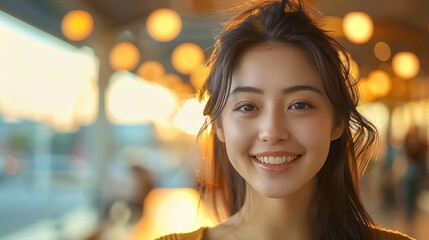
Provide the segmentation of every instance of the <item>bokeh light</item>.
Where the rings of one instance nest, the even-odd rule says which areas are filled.
[[[348,40],[354,43],[361,44],[365,43],[369,41],[373,34],[373,22],[371,18],[368,14],[361,12],[350,12],[344,17],[343,22],[343,30],[344,34]]]
[[[116,124],[141,124],[148,123],[152,121],[166,121],[171,118],[175,111],[176,110],[177,98],[173,92],[166,88],[156,83],[148,82],[129,72],[123,71],[114,73],[110,80],[109,86],[106,90],[106,114],[109,120]]]
[[[338,53],[340,59],[343,63],[345,66],[349,67],[349,71],[351,76],[355,81],[359,80],[360,76],[360,72],[358,64],[354,61],[350,54],[351,53],[346,53],[348,58],[349,62],[346,61],[346,57],[344,55],[340,50]]]
[[[165,74],[165,70],[162,64],[156,61],[148,61],[146,62],[145,62],[138,68],[137,73],[140,77],[146,80],[153,81],[157,81],[162,78]]]
[[[203,124],[205,119],[203,115],[204,104],[200,103],[197,99],[193,98],[186,101],[178,112],[175,119],[175,123],[178,128],[187,133],[191,135],[197,135],[200,129]]]
[[[369,84],[367,79],[365,78],[361,78],[359,81],[358,85],[360,97],[361,97],[362,101],[367,102],[367,103],[370,102],[374,101],[376,97],[371,91],[368,86]]]
[[[179,86],[184,84],[181,78],[178,76],[174,74],[169,73],[169,74],[164,75],[159,81],[159,83],[168,88],[173,90],[179,87]]]
[[[182,26],[182,21],[180,15],[176,12],[174,10],[165,8],[160,9],[156,10],[150,14],[147,20],[146,24],[146,28],[149,35],[154,39],[161,42],[167,42],[172,40],[177,37],[181,30]]]
[[[398,148],[402,146],[404,140],[408,130],[409,130],[411,123],[411,118],[408,114],[407,116],[407,111],[406,106],[398,106],[393,109],[391,119],[391,143],[394,147]]]
[[[420,69],[420,62],[418,58],[414,53],[408,52],[400,52],[396,54],[395,54],[392,60],[392,67],[395,74],[400,77],[405,79],[409,79],[414,77],[419,73]]]
[[[338,17],[330,16],[326,16],[324,19],[324,25],[321,27],[325,30],[330,32],[327,33],[332,34],[337,37],[343,37],[344,35],[342,27],[343,21],[343,19]]]
[[[110,53],[109,58],[110,65],[113,69],[117,71],[120,70],[132,70],[136,67],[140,60],[140,54],[138,49],[134,44],[127,42],[121,42],[114,46]]]
[[[64,36],[70,40],[75,41],[80,41],[86,39],[91,33],[93,29],[93,19],[90,13],[82,10],[74,10],[76,11],[71,11],[66,14],[63,18],[61,24],[61,29]]]
[[[0,39],[2,39],[2,54],[0,54],[0,97],[2,118],[10,120],[28,120],[46,124],[52,127],[55,131],[64,132],[75,132],[80,126],[92,124],[97,117],[98,109],[98,81],[99,61],[92,49],[88,47],[76,48],[45,33],[31,26],[19,24],[4,25],[0,14]]]
[[[174,49],[172,56],[172,63],[175,69],[179,72],[183,74],[190,74],[198,68],[200,68],[203,63],[205,58],[204,54],[202,50],[198,45],[191,43],[183,43]]]
[[[190,75],[190,82],[194,88],[198,90],[199,89],[201,88],[208,76],[210,72],[209,69],[202,67],[198,68]]]
[[[381,61],[385,62],[386,61],[390,58],[391,54],[391,50],[389,46],[389,45],[384,42],[378,42],[374,47],[374,53],[377,58]]]
[[[134,229],[130,237],[131,240],[144,239],[154,239],[160,236],[175,232],[189,232],[197,229],[202,226],[214,227],[215,223],[209,216],[206,208],[203,202],[199,203],[199,195],[197,191],[189,188],[161,189],[158,188],[151,191],[146,197],[144,203],[144,216]]]
[[[381,70],[375,70],[369,74],[368,81],[368,88],[372,94],[378,97],[382,97],[387,95],[390,91],[392,87],[391,79],[389,75],[385,72]]]

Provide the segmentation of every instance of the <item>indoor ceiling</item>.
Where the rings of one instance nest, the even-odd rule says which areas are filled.
[[[198,44],[204,49],[208,49],[213,43],[213,38],[221,27],[220,23],[226,21],[230,9],[246,1],[240,0],[156,0],[152,1],[146,0],[60,0],[1,0],[0,9],[55,36],[67,41],[62,35],[60,27],[62,17],[69,11],[79,9],[87,10],[94,16],[95,26],[94,35],[100,35],[106,32],[119,35],[126,30],[138,36],[143,29],[146,18],[154,10],[165,7],[172,8],[180,13],[184,21],[182,32],[176,40],[170,43],[175,46],[181,41],[193,41]],[[347,13],[353,11],[362,11],[368,13],[374,21],[375,27],[373,38],[366,44],[353,44],[344,39],[339,39],[359,65],[371,64],[369,65],[380,64],[372,54],[372,48],[376,42],[381,41],[387,42],[391,47],[393,53],[401,51],[413,51],[419,56],[423,70],[429,68],[429,33],[428,29],[429,21],[429,0],[311,0],[310,2],[324,15],[342,17]],[[69,42],[74,45],[79,46],[85,45],[85,42]],[[165,44],[166,51],[170,51],[174,47]],[[365,75],[365,65],[362,71]],[[375,68],[372,66],[367,69]]]

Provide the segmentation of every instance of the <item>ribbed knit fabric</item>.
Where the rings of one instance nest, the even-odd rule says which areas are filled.
[[[372,236],[372,240],[415,240],[415,239],[408,236],[399,232],[386,229],[378,227],[373,227],[371,230]],[[203,240],[204,230],[208,228],[206,227],[202,227],[197,230],[192,232],[184,233],[175,233],[160,237],[155,240]]]

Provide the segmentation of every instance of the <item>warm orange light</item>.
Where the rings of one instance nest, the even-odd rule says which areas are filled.
[[[160,236],[175,232],[187,232],[195,230],[202,226],[214,227],[215,223],[209,216],[203,202],[199,205],[199,195],[196,190],[187,188],[165,188],[163,189],[153,189],[146,197],[144,203],[144,215],[142,219],[130,234],[130,239],[133,240],[141,239],[146,240],[154,239]],[[199,212],[198,210],[198,206],[200,206]]]
[[[331,34],[337,37],[341,37],[344,36],[343,29],[342,30],[343,19],[338,17],[331,16],[327,16],[324,20],[325,24],[323,27],[323,29],[331,32]]]
[[[355,81],[359,80],[360,76],[360,72],[358,64],[352,59],[350,59],[351,65],[350,69],[350,73]]]
[[[195,89],[200,89],[204,83],[208,76],[210,72],[209,71],[207,68],[199,67],[201,68],[197,68],[191,75],[190,78],[190,82]]]
[[[354,43],[361,44],[368,42],[372,36],[373,32],[373,22],[371,18],[368,14],[361,12],[350,12],[344,17],[343,22],[343,30],[344,34],[348,40]]]
[[[183,105],[177,114],[175,119],[175,123],[178,128],[187,133],[191,135],[197,135],[200,129],[203,124],[205,119],[203,115],[204,104],[199,103],[197,99],[188,99]]]
[[[81,41],[89,36],[93,29],[93,21],[92,17],[88,12],[81,10],[74,10],[76,11],[71,11],[64,16],[62,20],[61,27],[64,36],[69,39],[73,41]]]
[[[200,68],[203,63],[205,58],[202,49],[198,45],[191,43],[185,43],[180,45],[173,51],[172,56],[172,63],[175,69],[179,72],[183,74],[190,74],[198,68]]]
[[[138,49],[134,44],[127,42],[122,42],[118,44],[111,50],[109,58],[110,64],[112,68],[113,69],[118,71],[119,70],[133,70],[137,65],[140,59],[140,54]]]
[[[342,61],[344,65],[349,66],[349,72],[351,76],[355,81],[359,80],[360,76],[360,72],[358,64],[354,61],[349,53],[346,53],[349,61],[347,64],[346,59],[346,58],[342,52],[339,52],[339,57],[341,61]],[[350,63],[350,67],[349,65]]]
[[[378,42],[374,47],[374,53],[377,58],[382,61],[386,61],[390,58],[391,54],[391,50],[389,46],[384,42]]]
[[[180,85],[184,84],[181,78],[178,76],[174,74],[169,73],[169,74],[164,75],[159,81],[159,83],[166,87],[170,89],[174,89]]]
[[[406,106],[399,106],[394,108],[392,112],[391,127],[391,137],[393,142],[396,143],[403,143],[404,140],[408,130],[412,123],[411,120],[410,115],[408,111]]]
[[[144,124],[153,121],[166,121],[171,118],[176,109],[176,95],[168,89],[158,84],[146,81],[129,72],[121,71],[112,75],[109,86],[106,90],[106,115],[111,122],[118,124]]]
[[[179,134],[183,134],[176,126],[167,122],[155,121],[154,123],[153,121],[156,137],[157,135],[157,139],[167,142],[170,141],[177,141],[177,138],[181,135]]]
[[[364,102],[370,102],[374,101],[375,97],[373,93],[369,90],[368,81],[367,79],[363,78],[361,78],[358,85],[359,89],[359,93],[361,98]]]
[[[419,73],[420,69],[420,62],[418,58],[414,53],[408,52],[400,52],[396,54],[395,54],[392,60],[392,67],[395,74],[400,77],[405,79],[409,79],[415,77]]]
[[[373,94],[378,97],[382,97],[387,95],[390,91],[392,86],[390,76],[385,72],[381,70],[375,70],[369,74],[368,81],[368,88],[371,92]]]
[[[149,35],[154,39],[161,42],[167,42],[172,40],[177,37],[180,32],[182,27],[182,23],[181,18],[179,14],[173,10],[165,8],[161,8],[151,13],[148,18],[146,24],[146,28]]]
[[[162,64],[156,61],[149,61],[145,62],[138,68],[137,73],[140,77],[146,80],[153,81],[157,81],[165,75],[165,70]]]

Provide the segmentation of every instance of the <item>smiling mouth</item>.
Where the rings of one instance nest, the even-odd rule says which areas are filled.
[[[258,161],[262,163],[274,165],[281,165],[291,163],[295,161],[301,157],[303,155],[292,155],[288,156],[261,156],[255,157],[257,156],[251,156],[253,159]]]

